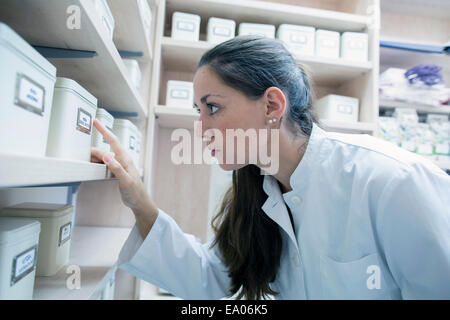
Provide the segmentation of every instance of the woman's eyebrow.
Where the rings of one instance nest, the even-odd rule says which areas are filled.
[[[200,99],[200,100],[202,104],[205,104],[207,99],[207,98],[212,97],[222,97],[223,99],[223,96],[215,94],[208,94],[204,96]]]

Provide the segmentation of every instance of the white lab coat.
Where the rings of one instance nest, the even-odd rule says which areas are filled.
[[[290,178],[292,191],[282,194],[274,177],[265,175],[263,188],[269,197],[261,209],[280,226],[283,241],[281,263],[277,276],[271,287],[280,293],[278,299],[450,299],[450,177],[431,162],[382,140],[366,135],[351,135],[326,132],[314,124],[305,155]],[[135,225],[119,256],[120,268],[181,298],[194,299],[217,299],[226,296],[231,282],[217,249],[198,242],[195,237],[184,233],[170,216],[159,209],[159,215],[147,237],[142,239]],[[286,205],[291,209],[294,222],[293,230]]]

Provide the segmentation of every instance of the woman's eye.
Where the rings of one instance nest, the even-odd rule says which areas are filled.
[[[216,106],[212,104],[207,104],[207,107],[211,110],[210,114],[213,114],[218,111],[219,108]]]
[[[201,112],[200,108],[196,107],[193,108],[197,111],[198,114],[202,113]]]

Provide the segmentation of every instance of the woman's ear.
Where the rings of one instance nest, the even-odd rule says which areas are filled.
[[[266,107],[265,114],[267,124],[278,124],[282,115],[284,114],[286,106],[286,98],[283,92],[279,88],[275,87],[271,87],[266,90],[264,96],[265,103]]]

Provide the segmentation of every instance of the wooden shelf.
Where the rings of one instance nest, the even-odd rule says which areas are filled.
[[[157,117],[157,122],[161,127],[194,129],[193,128],[194,121],[198,120],[199,116],[196,110],[194,109],[176,107],[160,106],[155,106],[155,114]],[[376,130],[376,125],[372,123],[359,122],[357,123],[348,123],[324,120],[319,121],[326,130],[354,133],[368,133],[372,134]]]
[[[107,281],[115,271],[118,255],[131,230],[130,228],[116,228],[94,227],[75,226],[73,230],[71,241],[70,256],[68,265],[76,265],[80,267],[81,278],[80,289],[69,290],[65,284],[70,274],[66,273],[67,266],[62,268],[56,275],[49,277],[36,277],[33,300],[84,300],[97,298]]]
[[[176,107],[160,106],[156,106],[154,111],[157,118],[157,124],[162,127],[177,128],[181,128],[194,129],[194,121],[198,120],[199,115],[195,109]]]
[[[66,49],[94,51],[98,54],[96,57],[87,59],[65,58],[49,59],[57,68],[57,75],[61,77],[68,77],[78,82],[93,95],[98,98],[98,105],[112,111],[131,113],[136,113],[140,116],[146,116],[147,110],[140,95],[127,74],[125,66],[114,43],[107,32],[91,0],[49,0],[43,1],[25,0],[21,1],[5,0],[0,2],[0,19],[11,27],[26,40],[33,45]],[[69,16],[66,11],[70,5],[77,5],[81,10],[80,16],[81,20],[80,29],[68,29],[66,23]],[[124,2],[120,3],[125,6]]]
[[[74,160],[68,160],[56,158],[16,155],[0,153],[0,188],[11,187],[36,186],[47,185],[63,184],[86,181],[111,179],[111,175],[106,165]]]
[[[325,130],[332,131],[336,131],[346,133],[364,133],[371,134],[375,131],[377,127],[375,123],[360,122],[354,123],[346,122],[342,122],[326,120],[320,120],[319,122],[321,123]]]
[[[134,51],[143,53],[142,59],[148,60],[152,58],[152,49],[150,39],[145,36],[144,25],[137,0],[127,0],[125,6],[123,1],[108,1],[109,5],[115,20],[115,29],[113,41],[119,50]]]
[[[346,31],[362,32],[366,30],[371,22],[370,16],[339,12],[284,4],[258,1],[244,0],[167,0],[167,11],[170,17],[172,12],[176,11],[189,12],[195,11],[195,14],[201,15],[202,21],[206,22],[208,18],[213,16],[226,18],[235,20],[237,25],[242,22],[255,22],[273,24],[277,26],[282,23],[309,25],[329,30],[333,30],[341,32]]]
[[[371,62],[355,63],[339,59],[334,60],[315,57],[302,56],[304,57],[296,57],[297,63],[301,64],[306,66],[307,71],[311,76],[315,84],[327,86],[337,86],[348,81],[356,78],[372,70],[372,66]],[[201,57],[208,49],[212,48],[212,45],[205,41],[194,42],[175,40],[169,37],[163,37],[162,42],[162,58],[166,69],[187,72],[194,72]]]
[[[413,108],[417,110],[417,112],[424,113],[446,114],[450,115],[450,106],[438,105],[440,106],[435,106],[420,104],[411,103],[402,101],[388,100],[380,100],[380,107],[381,109],[392,108]]]

